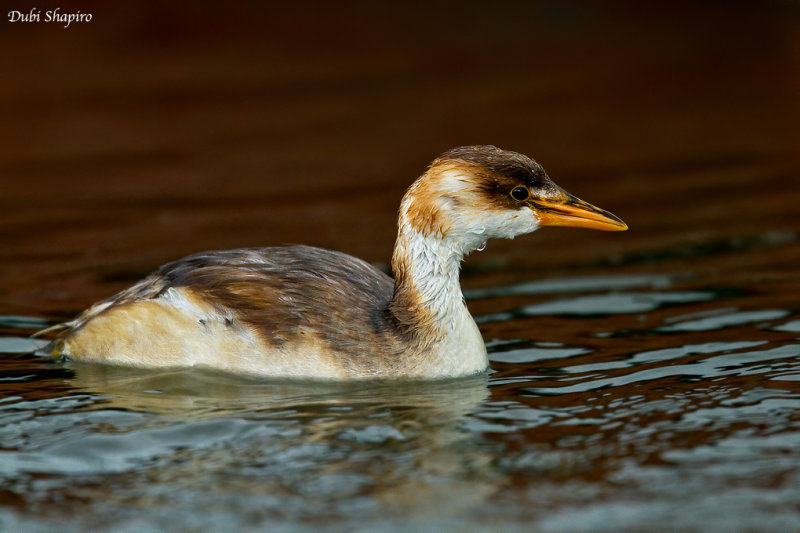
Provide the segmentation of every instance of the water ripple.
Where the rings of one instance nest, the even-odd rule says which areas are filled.
[[[30,353],[46,345],[49,341],[41,339],[36,339],[16,337],[0,337],[0,353]]]
[[[618,290],[647,287],[654,289],[663,289],[671,285],[674,280],[680,277],[673,275],[634,275],[632,276],[605,276],[575,277],[528,282],[500,287],[481,289],[464,290],[464,296],[468,299],[480,299],[522,295],[555,294],[563,294],[577,292],[584,292]]]
[[[29,350],[36,342],[19,337],[0,337],[6,370],[0,381],[0,475],[5,493],[23,503],[28,520],[0,507],[0,524],[9,529],[62,524],[58,501],[70,501],[69,516],[92,516],[92,523],[77,521],[75,531],[91,529],[152,529],[154,524],[200,530],[211,527],[247,529],[246,523],[296,526],[301,523],[330,524],[330,529],[388,530],[410,517],[436,516],[441,530],[498,530],[498,515],[510,531],[647,531],[655,522],[694,527],[697,519],[681,514],[688,509],[718,530],[767,531],[774,526],[800,530],[797,464],[800,363],[800,342],[786,339],[797,330],[797,321],[785,321],[796,310],[754,305],[743,291],[687,285],[676,276],[647,276],[571,278],[467,293],[487,309],[479,321],[495,340],[487,343],[492,370],[488,376],[428,383],[355,383],[346,384],[266,382],[198,370],[150,371],[55,362],[15,352]],[[504,296],[549,295],[547,300],[504,311]],[[42,326],[14,317],[6,327]]]
[[[721,329],[732,326],[775,320],[788,316],[791,312],[784,310],[760,310],[756,311],[729,313],[701,319],[682,322],[669,326],[659,327],[658,331],[666,332],[687,331],[711,331],[717,329]]]
[[[666,305],[708,301],[715,298],[714,293],[702,291],[685,291],[683,292],[620,293],[615,293],[563,299],[531,305],[524,306],[510,312],[490,314],[476,317],[476,323],[485,323],[510,320],[515,318],[548,315],[583,316],[604,315],[613,315],[648,312]]]
[[[754,363],[763,363],[793,357],[800,355],[800,344],[789,344],[770,349],[745,352],[725,353],[683,364],[673,364],[661,367],[650,367],[618,376],[598,379],[592,378],[574,385],[544,388],[538,387],[524,388],[529,392],[539,394],[564,394],[616,387],[637,383],[658,380],[665,377],[677,377],[681,376],[701,378],[705,380],[728,375],[742,373],[745,366]],[[720,343],[709,350],[709,345],[690,346],[682,347],[686,354],[712,354],[729,350],[725,343]]]

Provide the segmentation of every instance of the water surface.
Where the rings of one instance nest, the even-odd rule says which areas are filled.
[[[296,530],[465,530],[544,531],[652,531],[664,524],[685,531],[791,531],[800,527],[800,342],[797,309],[763,309],[739,287],[706,286],[702,279],[678,281],[680,275],[559,278],[545,290],[537,283],[471,291],[475,303],[496,309],[478,320],[517,333],[490,341],[491,374],[468,379],[422,383],[332,384],[258,381],[203,370],[147,371],[45,360],[16,352],[33,342],[17,334],[40,324],[35,318],[6,317],[0,344],[4,371],[0,386],[0,471],[5,529],[57,527],[67,516],[75,530],[160,528],[202,531],[217,528]],[[516,307],[519,296],[543,301]],[[571,341],[554,342],[550,330]]]

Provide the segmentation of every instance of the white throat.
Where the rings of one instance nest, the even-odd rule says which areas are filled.
[[[444,331],[451,330],[456,326],[457,319],[467,312],[463,300],[459,279],[460,264],[464,254],[458,247],[454,246],[447,240],[432,234],[426,236],[407,226],[402,228],[398,236],[396,256],[402,256],[402,263],[406,265],[404,282],[415,294],[416,303],[429,317],[433,324]]]
[[[407,368],[408,374],[423,377],[437,377],[469,375],[484,371],[488,365],[486,349],[480,332],[464,302],[459,281],[460,262],[463,258],[463,252],[449,240],[440,238],[435,234],[426,236],[407,226],[400,229],[393,264],[397,267],[403,264],[402,281],[395,286],[395,297],[402,293],[399,303],[408,306],[411,326],[418,332],[422,351],[420,359],[429,363]]]

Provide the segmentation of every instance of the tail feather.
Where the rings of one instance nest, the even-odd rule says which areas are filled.
[[[70,322],[59,323],[38,331],[29,336],[32,338],[37,338],[54,333],[59,332],[66,331],[64,330],[71,331],[75,325],[75,321],[68,321]]]

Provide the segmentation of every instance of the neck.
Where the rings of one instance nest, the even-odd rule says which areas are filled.
[[[453,192],[462,182],[456,177],[442,183],[442,174],[434,174],[438,181],[426,174],[411,186],[401,202],[398,235],[392,260],[392,267],[395,278],[394,294],[388,309],[397,331],[405,337],[406,352],[415,355],[407,359],[406,373],[411,376],[437,377],[470,375],[485,370],[488,365],[486,350],[481,334],[464,303],[459,281],[460,263],[465,254],[479,247],[486,237],[484,225],[471,224],[468,219],[454,217],[453,207],[458,201]]]
[[[390,309],[395,318],[405,331],[423,336],[430,340],[440,340],[455,329],[457,321],[466,312],[459,282],[460,263],[463,257],[463,252],[436,233],[423,234],[401,220],[400,226],[392,260],[392,267],[395,278],[394,294]]]

